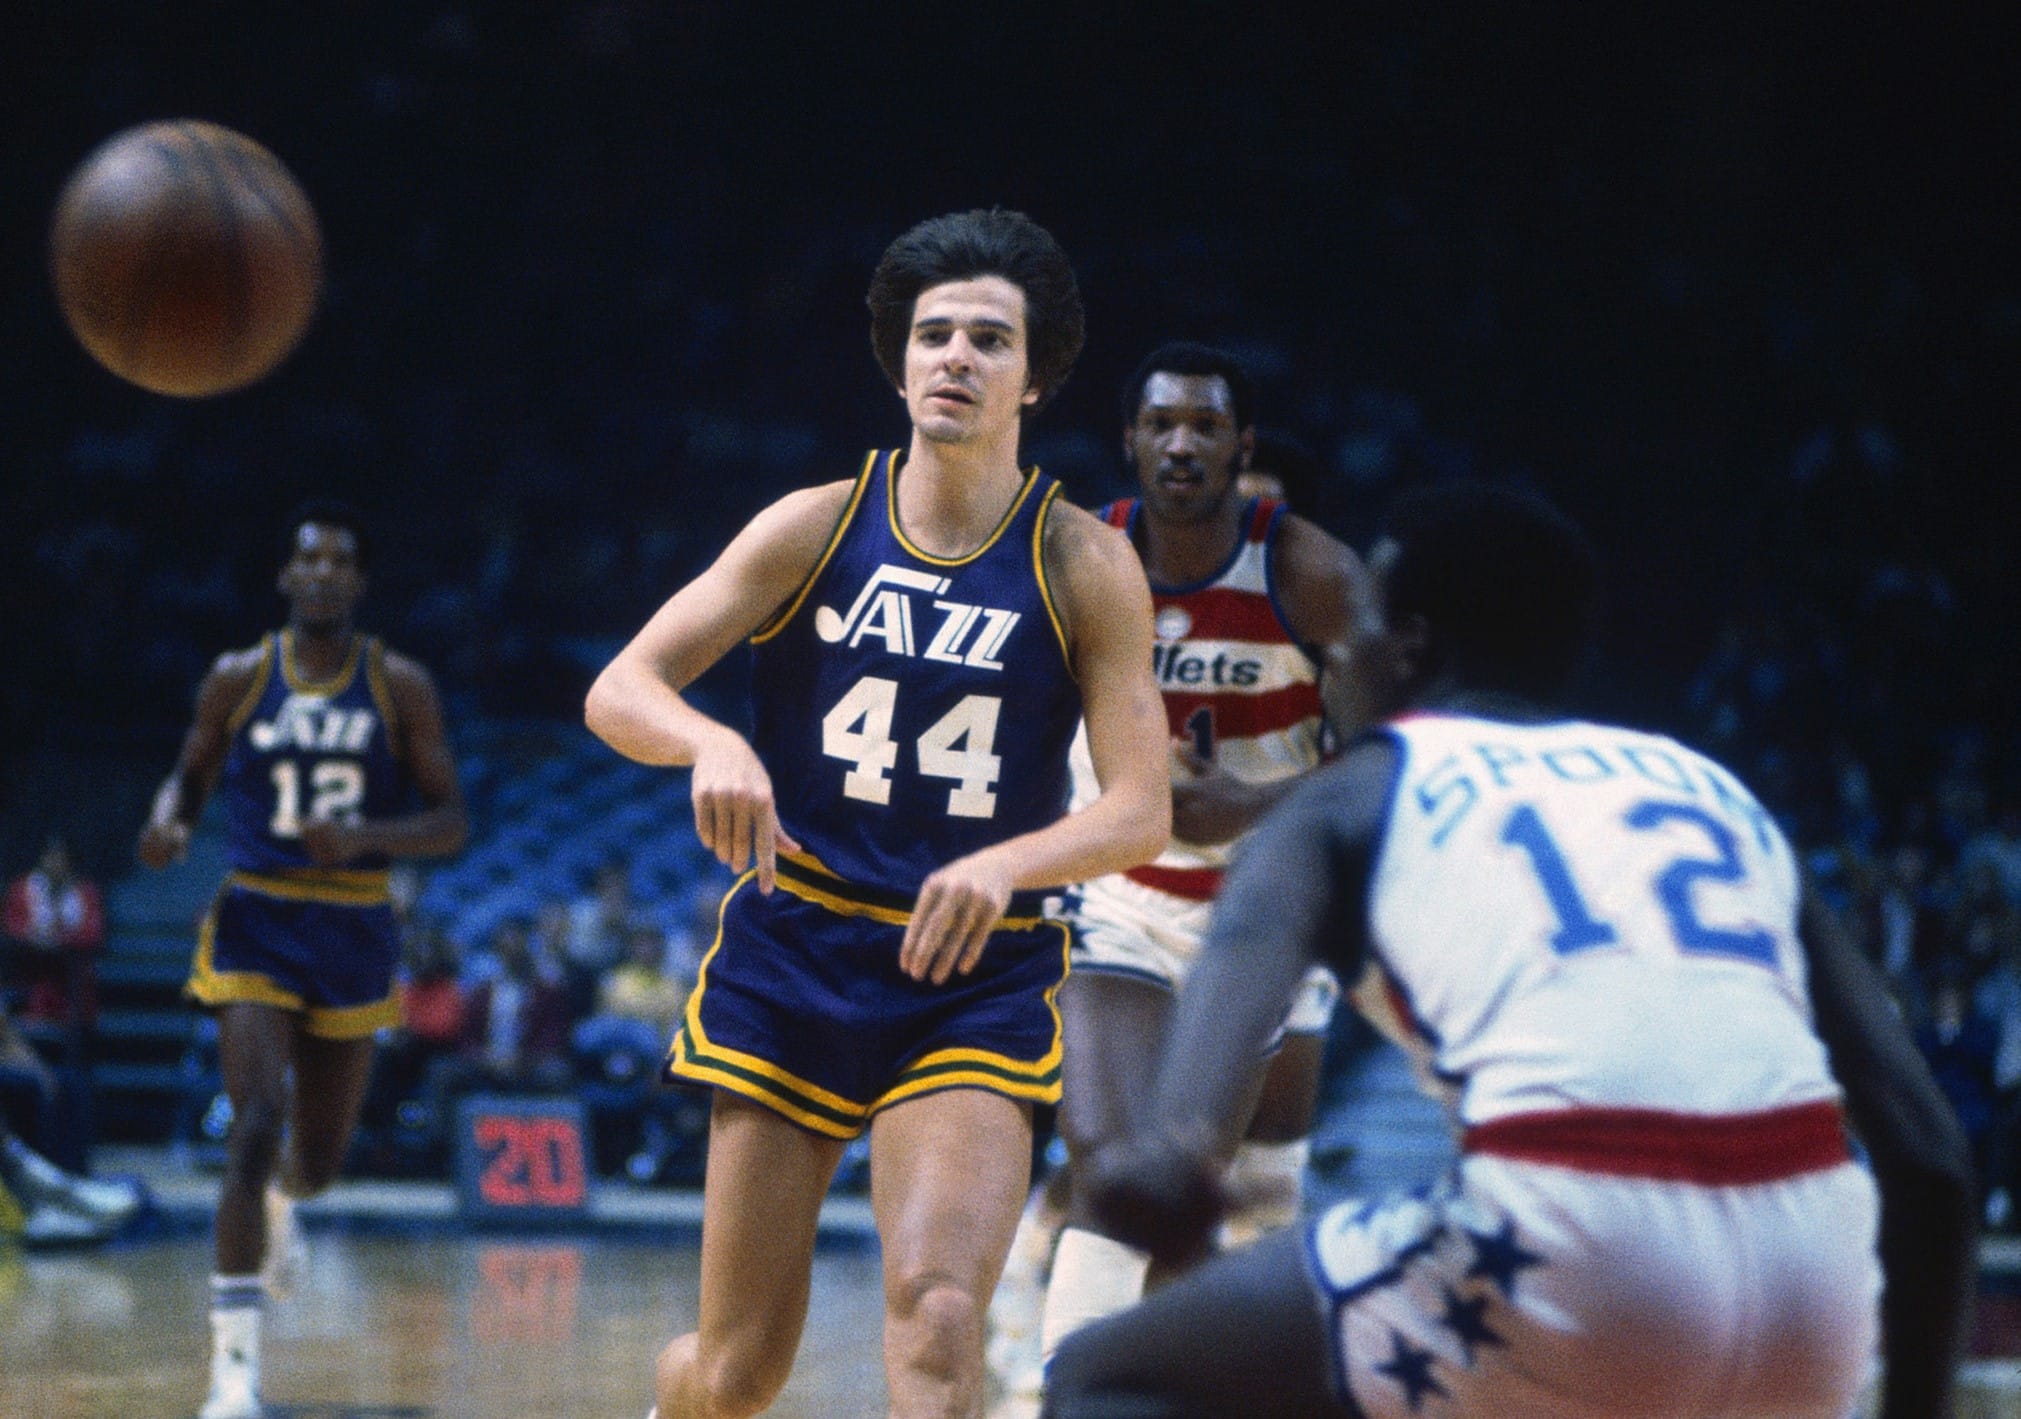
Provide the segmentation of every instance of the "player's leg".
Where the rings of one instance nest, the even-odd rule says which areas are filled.
[[[1325,1037],[1297,1035],[1288,1037],[1266,1070],[1256,1113],[1224,1177],[1229,1209],[1217,1237],[1222,1249],[1245,1246],[1296,1221],[1301,1206],[1304,1174],[1310,1155],[1310,1135]]]
[[[669,1342],[658,1358],[655,1387],[658,1419],[736,1419],[762,1411],[785,1385],[805,1322],[819,1209],[846,1143],[806,1131],[765,1107],[720,1089],[713,1101],[706,1167],[698,1329]]]
[[[1265,1071],[1247,1130],[1224,1179],[1229,1195],[1229,1211],[1217,1237],[1222,1248],[1246,1245],[1295,1221],[1299,1216],[1329,1032],[1341,993],[1336,977],[1324,967],[1313,967],[1302,984],[1285,1023],[1285,1033]]]
[[[1314,1118],[1321,1072],[1327,1042],[1325,1034],[1287,1034],[1266,1071],[1262,1092],[1243,1141],[1277,1144],[1295,1141],[1308,1137]]]
[[[1249,1419],[1307,1419],[1351,1413],[1331,1393],[1323,1309],[1305,1273],[1301,1230],[1277,1232],[1250,1248],[1215,1259],[1156,1292],[1134,1308],[1083,1329],[1066,1340],[1048,1368],[1044,1414],[1055,1419],[1211,1419],[1240,1414]]]
[[[373,1038],[332,1039],[304,1032],[296,1042],[294,1082],[290,1104],[290,1136],[278,1177],[288,1195],[297,1199],[314,1196],[329,1187],[339,1173],[353,1137],[370,1083],[375,1051]]]
[[[1090,1218],[1077,1180],[1079,1169],[1102,1145],[1125,1135],[1149,1089],[1172,1008],[1172,995],[1160,984],[1132,975],[1091,971],[1072,975],[1059,995],[1064,1027],[1063,1098],[1058,1119],[1069,1153],[1070,1193],[1067,1223],[1057,1244],[1041,1322],[1042,1347],[1048,1355],[1071,1330],[1131,1304],[1143,1293],[1149,1258],[1102,1235]]]
[[[295,1013],[268,1005],[234,1001],[218,1008],[219,1071],[232,1114],[215,1224],[210,1316],[212,1336],[211,1385],[199,1419],[251,1419],[259,1414],[260,1324],[264,1287],[259,1274],[267,1243],[263,1193],[276,1168],[286,1118],[287,1080],[293,1057],[297,1023]]]
[[[967,1419],[979,1406],[983,1382],[983,1320],[1026,1196],[1030,1173],[1031,1105],[983,1090],[960,1088],[919,1096],[881,1111],[872,1124],[872,1194],[884,1259],[886,1366],[892,1419]]]
[[[295,1057],[298,1017],[295,1012],[259,1003],[231,1002],[217,1009],[219,1073],[231,1112],[216,1219],[215,1260],[220,1275],[237,1276],[257,1273],[265,1251],[264,1188],[277,1171],[286,1123],[290,1073]]]
[[[371,1038],[324,1038],[310,1032],[314,1024],[297,1033],[286,1129],[280,1157],[264,1190],[265,1257],[260,1273],[269,1298],[286,1299],[300,1282],[308,1266],[307,1244],[294,1210],[297,1202],[327,1190],[340,1170],[354,1134],[370,1084],[376,1046]]]

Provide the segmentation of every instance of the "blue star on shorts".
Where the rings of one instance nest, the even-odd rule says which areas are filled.
[[[1426,1393],[1434,1393],[1442,1397],[1449,1397],[1448,1392],[1430,1372],[1435,1357],[1432,1351],[1412,1346],[1401,1334],[1392,1330],[1394,1352],[1391,1359],[1374,1367],[1376,1372],[1392,1379],[1404,1388],[1407,1403],[1412,1412],[1417,1412]]]
[[[1500,1232],[1490,1235],[1467,1230],[1466,1234],[1474,1245],[1476,1256],[1467,1273],[1468,1277],[1487,1277],[1494,1281],[1506,1298],[1513,1296],[1518,1273],[1525,1268],[1545,1264],[1544,1258],[1523,1248],[1516,1239],[1513,1220],[1504,1219]]]
[[[1448,1286],[1444,1290],[1445,1311],[1440,1323],[1455,1335],[1465,1350],[1467,1365],[1472,1366],[1477,1346],[1504,1347],[1508,1343],[1485,1323],[1484,1314],[1491,1300],[1484,1294],[1467,1300]]]

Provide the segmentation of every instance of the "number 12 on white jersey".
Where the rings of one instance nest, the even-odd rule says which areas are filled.
[[[946,810],[952,816],[985,818],[993,816],[997,798],[992,788],[1001,773],[1001,757],[992,751],[1002,702],[1000,697],[969,694],[920,734],[914,747],[919,771],[928,776],[954,780]],[[899,688],[896,680],[864,675],[822,719],[822,752],[852,765],[842,780],[847,797],[888,805],[900,745],[890,735]]]
[[[1700,914],[1697,890],[1701,885],[1737,886],[1748,878],[1732,831],[1721,819],[1695,804],[1648,798],[1632,805],[1622,816],[1619,824],[1635,834],[1655,833],[1677,825],[1709,851],[1706,855],[1676,854],[1652,875],[1647,888],[1660,908],[1677,948],[1684,953],[1735,958],[1774,970],[1780,968],[1775,936],[1761,924],[1748,921],[1737,926],[1709,923]],[[1557,954],[1569,956],[1590,948],[1617,944],[1620,935],[1613,923],[1595,916],[1567,856],[1533,804],[1521,803],[1508,814],[1499,839],[1524,853],[1557,924],[1549,943]]]

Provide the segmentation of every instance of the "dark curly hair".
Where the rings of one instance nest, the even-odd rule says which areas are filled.
[[[1173,341],[1159,346],[1143,358],[1124,385],[1121,401],[1121,413],[1125,428],[1133,424],[1141,410],[1145,387],[1154,373],[1188,376],[1218,376],[1228,385],[1237,429],[1251,427],[1256,421],[1256,393],[1253,379],[1234,356],[1216,347],[1192,341]]]
[[[359,568],[365,568],[369,560],[370,541],[364,519],[356,507],[340,499],[319,496],[307,499],[293,508],[284,523],[280,538],[281,561],[284,566],[295,554],[300,528],[311,523],[344,529],[352,534]]]
[[[1073,269],[1053,236],[1021,212],[978,209],[924,220],[900,236],[885,250],[873,275],[866,300],[872,315],[871,339],[878,362],[893,384],[903,389],[905,352],[918,295],[929,287],[989,275],[999,276],[1020,288],[1025,295],[1029,385],[1040,393],[1027,415],[1044,406],[1063,385],[1078,358],[1084,339],[1084,310]]]
[[[1418,612],[1429,622],[1434,655],[1462,672],[1471,687],[1554,701],[1568,689],[1584,662],[1597,621],[1600,576],[1598,555],[1585,534],[1560,511],[1531,490],[1471,480],[1454,480],[1415,486],[1400,494],[1390,508],[1386,531],[1400,553],[1385,578],[1384,601],[1390,619]]]

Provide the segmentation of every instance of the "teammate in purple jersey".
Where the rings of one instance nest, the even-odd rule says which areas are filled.
[[[305,504],[290,520],[278,588],[289,604],[288,624],[253,647],[220,655],[198,689],[193,721],[138,840],[137,857],[150,869],[181,859],[208,797],[219,789],[225,810],[230,874],[202,927],[187,993],[216,1012],[221,1072],[232,1115],[216,1222],[211,1390],[200,1419],[248,1419],[259,1414],[260,1302],[287,1289],[300,1256],[292,1204],[330,1186],[345,1156],[369,1081],[376,1029],[399,1020],[394,978],[399,943],[386,893],[390,859],[453,854],[467,839],[466,815],[436,689],[425,667],[357,631],[353,615],[366,587],[360,518],[339,502]]]
[[[819,1207],[848,1140],[867,1130],[886,1293],[884,1353],[892,1416],[973,1416],[982,1396],[983,1318],[1029,1181],[1032,1102],[1058,1099],[1059,1019],[1052,1000],[1066,969],[1065,930],[1035,914],[1045,890],[1148,860],[1170,832],[1162,706],[1152,679],[1149,588],[1130,546],[1017,461],[1022,421],[1056,392],[1080,350],[1083,315],[1071,267],[1049,234],[1017,212],[976,211],[924,221],[887,248],[870,285],[873,349],[912,421],[908,447],[865,460],[857,477],[796,491],[760,513],[701,576],[676,593],[598,678],[586,706],[590,728],[635,761],[691,768],[696,828],[706,846],[740,874],[669,1060],[673,1076],[714,1085],[704,1209],[699,1327],[662,1351],[655,1376],[659,1419],[752,1415],[785,1384],[805,1320]],[[743,640],[754,643],[754,739],[699,713],[680,691]],[[1077,712],[1086,716],[1103,795],[1067,816],[1066,759]]]

